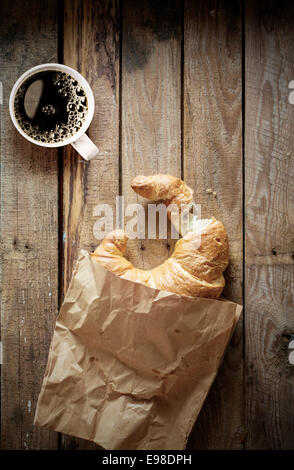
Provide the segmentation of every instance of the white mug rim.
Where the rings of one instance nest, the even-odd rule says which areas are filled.
[[[42,147],[53,148],[64,146],[72,143],[78,140],[87,130],[92,120],[94,113],[94,98],[92,90],[88,82],[79,72],[72,68],[62,64],[54,63],[44,63],[31,68],[22,74],[15,83],[11,91],[9,101],[9,110],[12,121],[14,125],[21,135],[29,141]],[[32,75],[40,71],[46,71],[48,70],[56,70],[68,73],[70,75],[74,78],[83,86],[88,100],[88,112],[84,123],[77,133],[61,142],[55,143],[46,143],[37,141],[26,134],[20,126],[15,116],[14,109],[14,100],[17,91],[23,82]]]

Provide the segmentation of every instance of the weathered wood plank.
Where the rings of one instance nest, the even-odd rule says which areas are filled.
[[[66,0],[64,7],[64,63],[76,69],[85,76],[92,88],[95,100],[95,114],[88,135],[98,147],[101,153],[98,157],[90,162],[86,162],[70,147],[66,148],[64,156],[63,194],[64,200],[64,292],[66,291],[73,267],[80,248],[92,251],[100,241],[95,239],[93,232],[94,223],[96,219],[93,214],[94,207],[100,203],[107,203],[114,207],[116,197],[119,193],[119,40],[119,13],[116,1]],[[63,448],[96,448],[91,444],[83,440],[65,437],[63,441]]]
[[[56,1],[5,1],[1,2],[1,66],[4,100],[1,104],[1,193],[2,271],[1,322],[3,351],[2,380],[1,389],[2,449],[57,449],[57,434],[33,426],[34,411],[47,361],[47,356],[58,307],[58,174],[57,151],[45,149],[29,143],[16,131],[9,117],[8,104],[10,90],[18,77],[30,67],[43,63],[57,61],[57,36],[58,18]]]
[[[181,9],[179,1],[167,1],[163,2],[143,0],[135,2],[127,0],[123,2],[122,21],[122,128],[122,193],[125,198],[125,205],[134,202],[142,203],[143,199],[136,195],[130,187],[131,180],[138,174],[170,173],[176,176],[181,176]],[[166,240],[149,240],[129,240],[127,256],[136,266],[147,269],[161,263],[169,254],[169,245]]]
[[[242,303],[242,53],[241,10],[239,2],[216,1],[207,2],[203,1],[197,2],[186,0],[184,15],[184,114],[183,118],[184,140],[184,179],[194,189],[195,201],[201,205],[202,216],[214,216],[223,222],[228,232],[230,247],[230,264],[225,274],[226,282],[224,296],[234,301]],[[240,321],[216,380],[212,387],[192,433],[189,445],[195,449],[238,449],[242,447],[243,425],[244,418],[242,321]]]
[[[288,333],[294,333],[294,262],[293,258],[294,246],[293,240],[294,218],[294,160],[294,106],[288,102],[288,83],[294,79],[294,64],[293,60],[294,40],[293,24],[294,6],[292,1],[248,1],[246,5],[246,74],[245,78],[246,90],[245,118],[246,122],[245,158],[246,242],[246,273],[245,277],[246,295],[246,416],[248,431],[247,448],[252,449],[291,449],[294,445],[294,368],[288,362]]]

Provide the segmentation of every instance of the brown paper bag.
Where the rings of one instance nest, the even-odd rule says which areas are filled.
[[[107,449],[184,449],[189,434],[215,376],[241,311],[242,307],[232,302],[199,298],[189,298],[147,287],[143,285],[122,279],[107,271],[85,251],[81,251],[69,288],[57,320],[49,354],[48,362],[36,410],[35,424],[63,433],[90,440]]]

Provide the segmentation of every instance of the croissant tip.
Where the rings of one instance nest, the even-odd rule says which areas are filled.
[[[132,180],[131,185],[131,186],[133,189],[138,187],[146,185],[148,182],[148,177],[142,175],[138,175]]]

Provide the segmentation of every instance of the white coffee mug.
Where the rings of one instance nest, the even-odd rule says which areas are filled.
[[[21,135],[31,142],[43,147],[58,147],[71,144],[85,160],[90,160],[98,155],[99,151],[95,144],[93,143],[85,133],[89,126],[92,120],[94,112],[94,97],[90,86],[84,77],[77,71],[65,65],[52,63],[42,64],[34,67],[25,72],[16,82],[13,87],[10,95],[9,106],[10,115],[15,127]],[[15,115],[14,104],[16,94],[21,85],[31,76],[40,72],[51,71],[49,70],[63,72],[75,79],[85,92],[88,104],[87,114],[81,128],[73,135],[59,142],[53,143],[37,141],[25,133],[18,122]]]

